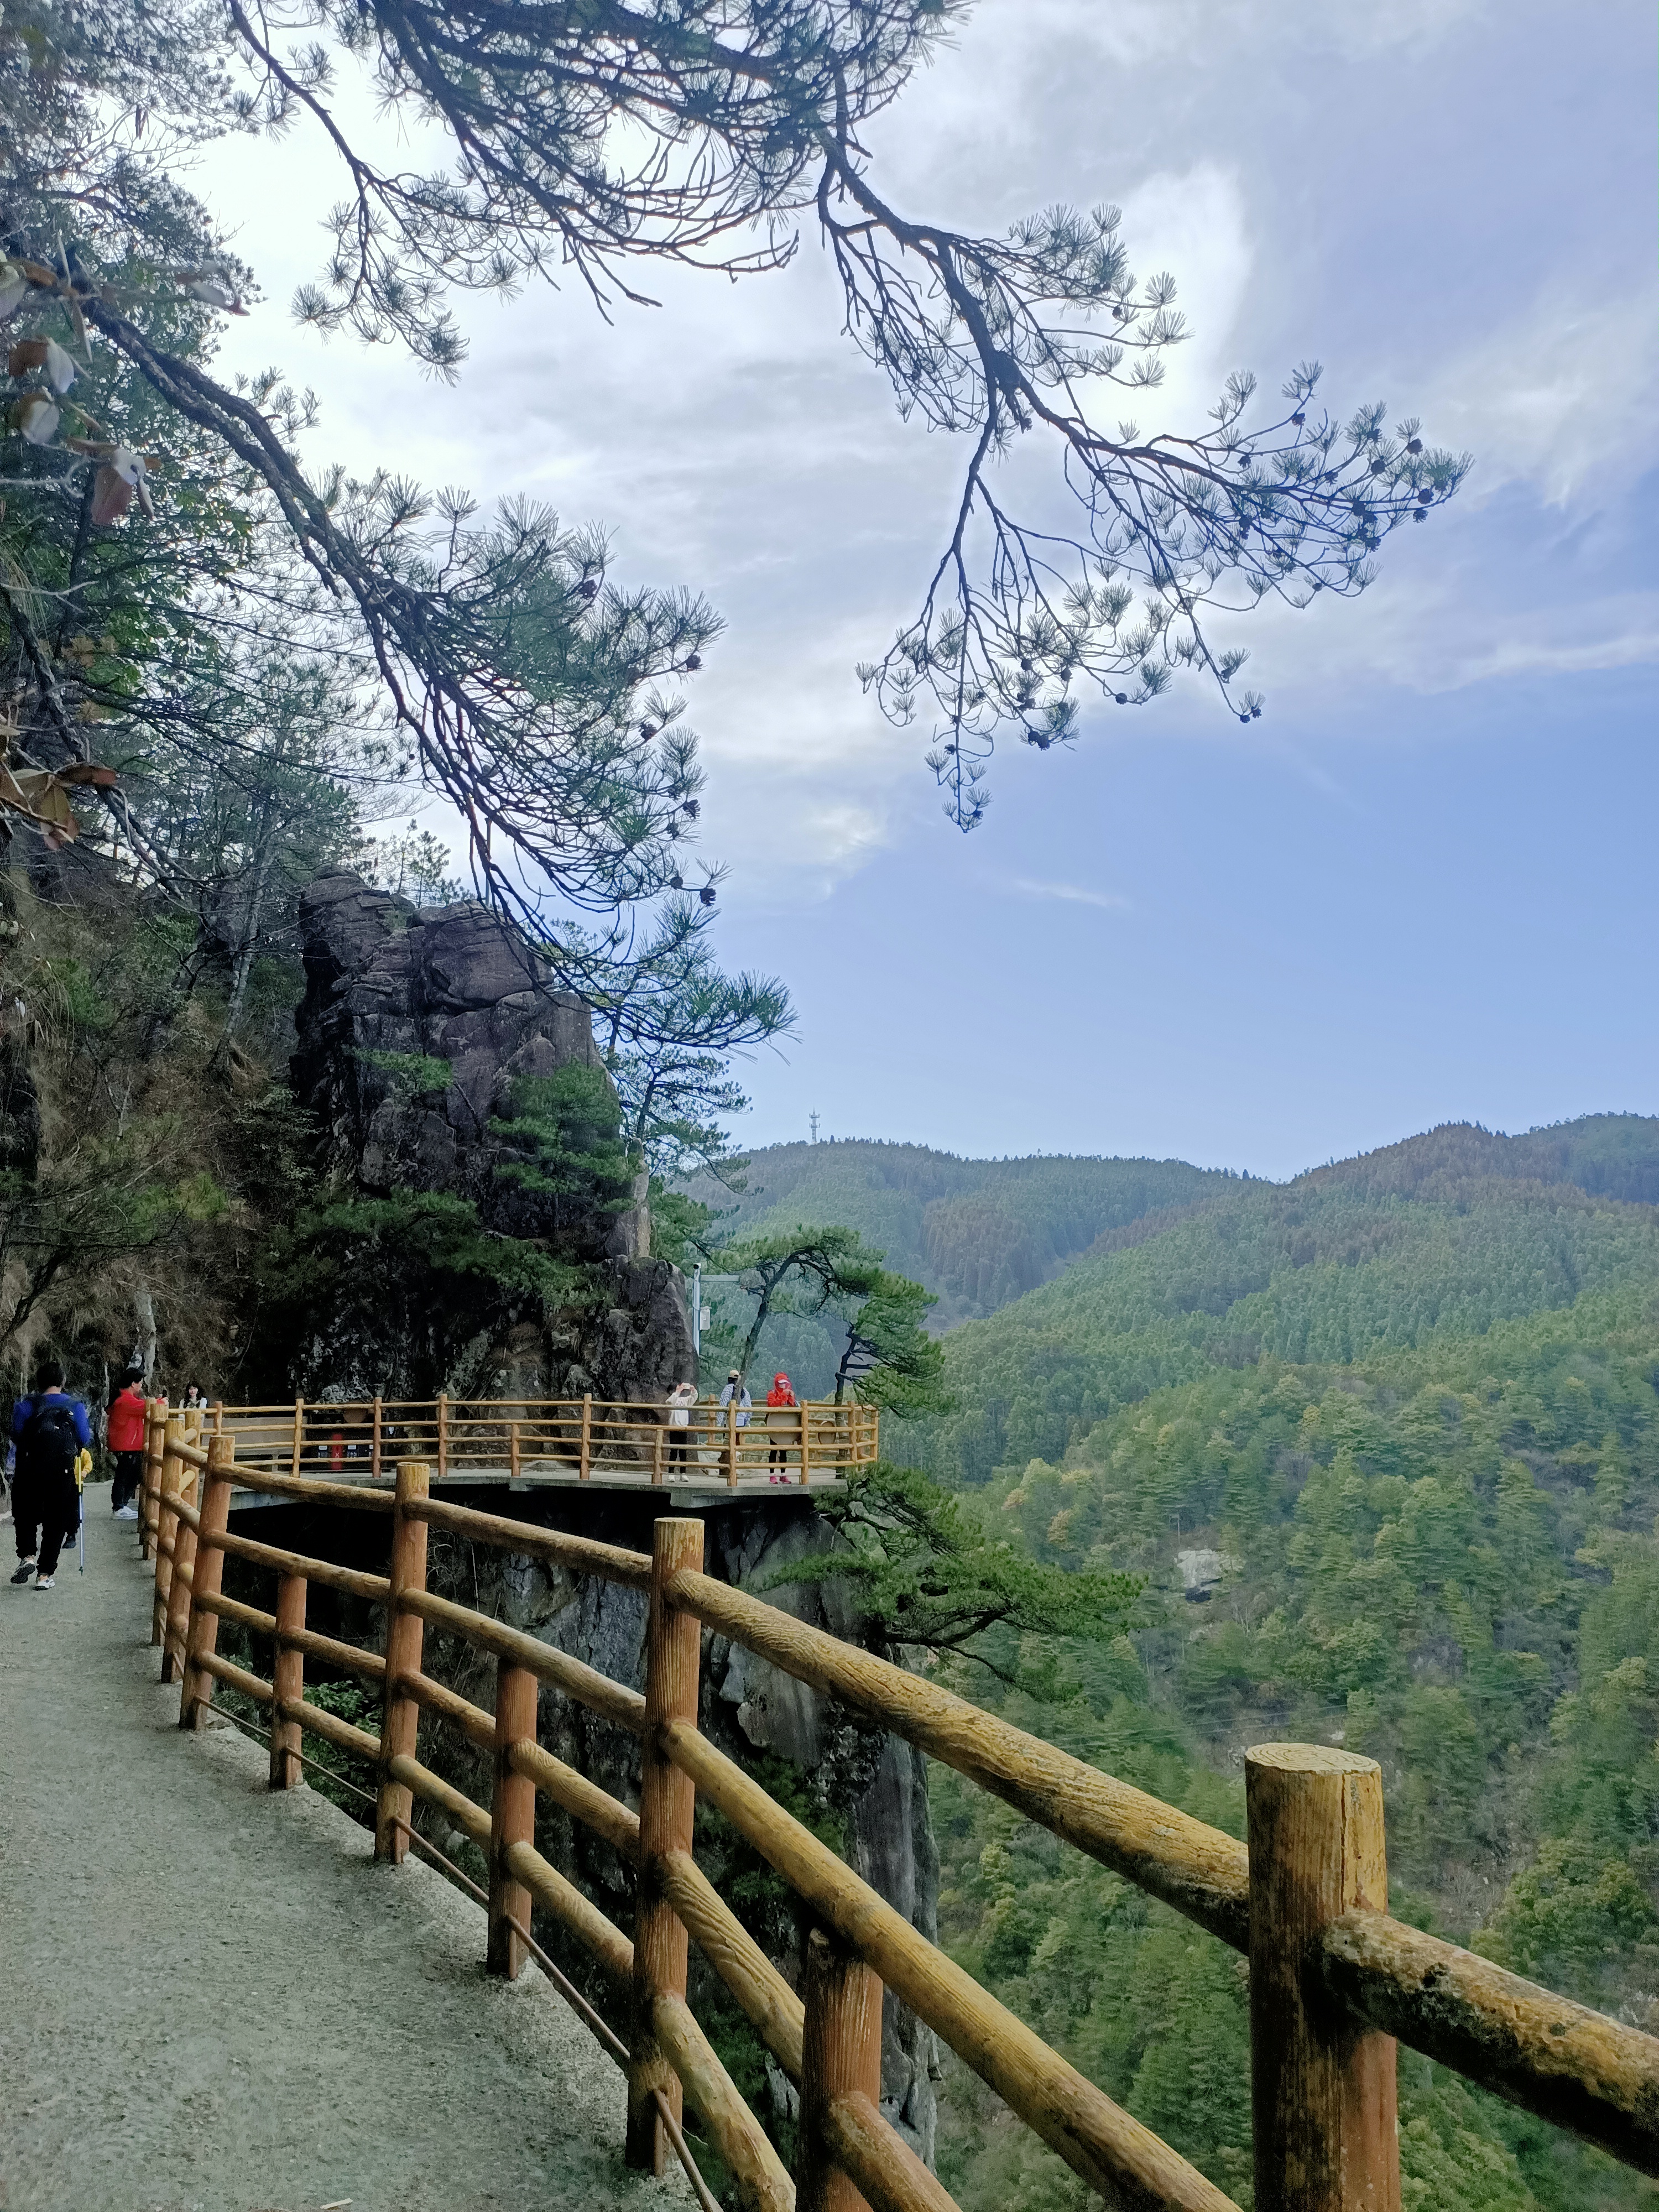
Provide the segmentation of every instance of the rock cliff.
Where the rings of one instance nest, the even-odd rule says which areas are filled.
[[[477,1330],[457,1352],[453,1330],[400,1344],[354,1316],[318,1316],[292,1353],[293,1382],[308,1395],[575,1395],[659,1402],[675,1381],[696,1376],[684,1288],[677,1269],[653,1260],[643,1177],[625,1204],[589,1207],[539,1196],[498,1174],[504,1148],[492,1125],[511,1114],[514,1085],[576,1065],[599,1067],[586,1005],[554,986],[535,951],[476,902],[424,909],[344,872],[319,878],[303,894],[299,912],[307,988],[297,1016],[291,1086],[319,1129],[320,1172],[366,1200],[434,1193],[470,1200],[484,1231],[539,1242],[604,1273],[605,1297],[550,1316],[527,1300],[480,1297]]]

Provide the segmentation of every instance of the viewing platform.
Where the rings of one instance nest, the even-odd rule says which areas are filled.
[[[595,1399],[468,1401],[441,1396],[430,1401],[383,1401],[218,1406],[206,1411],[202,1429],[234,1436],[237,1465],[262,1473],[391,1490],[399,1460],[428,1462],[435,1485],[531,1489],[580,1486],[617,1491],[664,1489],[696,1497],[765,1494],[792,1488],[819,1494],[841,1489],[847,1471],[879,1457],[879,1409],[866,1405],[812,1401],[789,1407],[719,1406],[712,1398],[686,1408],[683,1426],[667,1405]],[[274,1494],[237,1486],[235,1509],[279,1501]]]

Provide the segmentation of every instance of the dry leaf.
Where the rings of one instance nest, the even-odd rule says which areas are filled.
[[[126,514],[133,501],[136,483],[123,477],[111,463],[106,462],[96,471],[90,517],[93,525],[105,526],[118,523]]]
[[[44,392],[34,391],[22,394],[9,410],[12,427],[29,443],[39,446],[50,445],[61,420],[61,410]]]

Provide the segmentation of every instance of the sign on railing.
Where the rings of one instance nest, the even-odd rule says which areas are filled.
[[[181,1726],[198,1725],[222,1681],[269,1710],[271,1786],[299,1780],[307,1732],[360,1758],[376,1777],[376,1853],[397,1863],[413,1843],[416,1800],[435,1805],[486,1854],[489,1966],[514,1978],[529,1948],[560,1978],[531,1932],[533,1905],[595,1958],[635,2026],[629,2049],[628,2163],[660,2170],[665,2141],[687,2161],[706,2212],[710,2203],[679,2130],[683,2098],[694,2105],[750,2212],[829,2212],[863,2198],[878,2212],[956,2212],[952,2199],[879,2112],[882,1988],[888,1985],[1111,2205],[1237,2212],[1230,2197],[1097,2088],[912,1926],[697,1729],[702,1633],[711,1630],[948,1764],[1249,1955],[1256,2212],[1398,2212],[1401,2198],[1395,2092],[1395,2038],[1648,2173],[1659,2172],[1659,2042],[1389,1917],[1380,1771],[1374,1762],[1318,1745],[1261,1745],[1246,1754],[1248,1847],[915,1676],[702,1573],[702,1524],[681,1514],[658,1519],[649,1556],[434,1498],[429,1463],[401,1462],[393,1493],[243,1463],[234,1428],[200,1441],[179,1414],[151,1425],[141,1528],[155,1557],[156,1631],[166,1680],[181,1674]],[[524,1632],[426,1589],[426,1532],[435,1527],[647,1595],[644,1694]],[[797,1893],[813,1918],[799,1996],[698,1869],[692,1850],[696,1793],[708,1797]],[[686,2005],[686,1939],[696,1942],[801,2095],[799,2170],[793,2179]],[[391,1522],[387,1574],[373,1575],[255,1541],[227,1528],[234,1485],[378,1512]],[[544,1682],[641,1741],[638,1815],[538,1745],[536,1714]],[[534,1848],[538,1792],[611,1844],[638,1874],[632,1941]],[[487,1810],[417,1759],[416,1721],[426,1710],[492,1754],[495,1780]],[[385,1656],[318,1635],[305,1626],[310,1583],[341,1589],[386,1609]],[[495,1657],[495,1710],[476,1706],[423,1671],[428,1624]],[[304,1697],[307,1656],[377,1684],[384,1703],[379,1736],[347,1724]],[[224,1596],[221,1575],[228,1553],[276,1576],[272,1612]],[[217,1654],[221,1620],[274,1654],[265,1678]],[[589,2008],[588,2023],[614,2056],[623,2046]]]

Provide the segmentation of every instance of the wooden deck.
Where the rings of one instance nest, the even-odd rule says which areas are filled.
[[[433,1476],[434,1491],[504,1488],[515,1495],[548,1488],[665,1495],[676,1508],[681,1504],[716,1506],[737,1495],[747,1501],[757,1497],[840,1494],[847,1486],[840,1474],[812,1472],[804,1486],[798,1474],[744,1470],[734,1486],[717,1469],[667,1471],[659,1482],[635,1466],[594,1464],[584,1478],[566,1463],[525,1463],[515,1476],[501,1465],[450,1466],[441,1479]],[[349,1466],[340,1470],[320,1469],[330,1481],[392,1495],[396,1477],[359,1474]],[[233,1489],[233,1511],[293,1502],[289,1498],[238,1485]],[[320,1471],[308,1463],[306,1473]]]
[[[381,1401],[214,1407],[203,1426],[234,1436],[238,1465],[390,1492],[398,1462],[416,1459],[430,1466],[433,1483],[441,1488],[505,1487],[513,1492],[580,1486],[609,1491],[659,1490],[711,1503],[722,1495],[774,1495],[793,1489],[819,1494],[842,1490],[848,1472],[879,1456],[879,1413],[873,1407],[811,1401],[787,1408],[721,1407],[710,1399],[685,1408],[683,1425],[666,1405],[600,1401],[464,1401],[443,1398],[419,1402]],[[272,1501],[237,1486],[236,1508]]]

